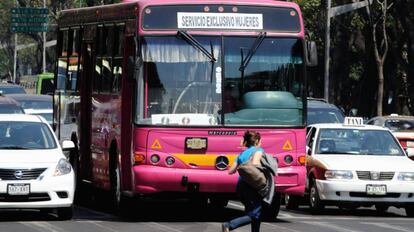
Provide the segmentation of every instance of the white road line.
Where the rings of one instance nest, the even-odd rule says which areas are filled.
[[[267,223],[261,223],[269,226],[270,226],[274,228],[275,228],[279,229],[276,231],[280,231],[295,232],[302,232],[294,229],[293,229],[282,226],[276,225],[277,224]]]
[[[150,224],[148,225],[154,228],[164,230],[162,231],[167,231],[171,232],[169,231],[179,232],[183,232],[183,231],[167,226],[159,223],[153,222],[147,224]]]
[[[364,224],[377,226],[383,228],[389,229],[395,231],[411,232],[414,230],[410,229],[406,229],[406,228],[394,225],[392,225],[385,223],[366,222],[361,222],[361,224]]]
[[[301,222],[303,223],[313,225],[324,228],[328,228],[332,230],[334,230],[340,232],[360,232],[362,231],[356,230],[354,230],[350,229],[335,225],[331,223],[323,222]]]
[[[60,228],[51,224],[47,222],[19,222],[19,223],[36,230],[42,232],[48,231],[51,232],[63,232],[66,231],[62,228]]]
[[[107,226],[101,225],[100,223],[104,222],[102,221],[81,221],[81,223],[87,223],[92,224],[102,229],[113,232],[118,232],[120,231],[111,228]]]

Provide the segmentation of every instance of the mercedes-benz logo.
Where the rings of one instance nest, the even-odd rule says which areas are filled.
[[[18,170],[14,172],[14,175],[16,179],[21,179],[23,176],[23,172],[20,170]]]
[[[229,165],[229,161],[227,157],[225,156],[219,156],[216,158],[215,165],[216,169],[220,170],[224,170],[227,169],[228,165]]]
[[[378,172],[373,171],[371,172],[370,173],[372,181],[373,180],[379,180],[380,176],[380,173]]]

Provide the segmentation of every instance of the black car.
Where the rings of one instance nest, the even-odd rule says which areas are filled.
[[[332,104],[326,102],[324,99],[308,98],[307,105],[307,124],[309,125],[319,123],[343,123],[344,121],[344,115],[343,113],[339,108]]]

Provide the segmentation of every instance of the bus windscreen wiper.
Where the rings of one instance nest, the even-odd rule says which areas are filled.
[[[199,50],[208,57],[211,61],[212,62],[216,62],[216,58],[214,57],[213,48],[211,48],[211,53],[206,49],[205,49],[201,43],[192,36],[185,31],[181,30],[180,29],[177,33],[177,35],[181,36],[185,41],[194,47]]]
[[[241,54],[242,58],[241,64],[239,70],[243,72],[248,65],[251,59],[263,41],[266,36],[266,32],[260,32],[260,33],[254,42],[249,50],[248,55],[247,53],[246,57],[243,57],[243,48],[241,48]]]

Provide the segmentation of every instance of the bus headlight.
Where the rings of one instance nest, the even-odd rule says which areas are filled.
[[[62,158],[63,159],[60,159],[56,167],[54,174],[54,176],[59,176],[64,175],[70,173],[72,169],[71,165],[66,159]]]
[[[398,180],[401,181],[414,181],[414,172],[402,172],[398,174]]]
[[[352,171],[342,170],[327,170],[324,175],[326,179],[351,179],[353,178],[353,174]]]

